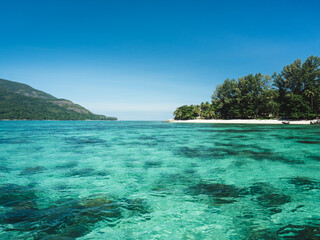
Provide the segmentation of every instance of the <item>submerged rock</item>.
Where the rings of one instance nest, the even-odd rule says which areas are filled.
[[[41,216],[39,209],[30,207],[31,208],[25,207],[27,208],[14,208],[12,211],[6,212],[2,218],[2,222],[6,224],[13,224],[23,222],[36,222],[40,220]]]
[[[279,190],[270,184],[262,182],[257,182],[259,183],[255,183],[251,186],[245,189],[241,192],[244,195],[251,195],[256,196],[251,200],[256,200],[258,204],[264,207],[268,208],[269,215],[270,214],[281,213],[282,209],[278,207],[284,204],[291,202],[291,197],[287,195],[280,193],[279,194]]]
[[[309,141],[305,140],[307,141],[298,141],[296,142],[307,144],[320,144],[320,141]]]
[[[94,137],[69,137],[65,138],[66,143],[70,144],[81,145],[91,144],[97,145],[97,144],[101,145],[102,144],[106,144],[106,141],[102,139]]]
[[[195,148],[187,147],[181,147],[174,150],[174,153],[179,156],[190,158],[213,159],[211,158],[223,157],[227,155],[235,155],[238,153],[237,152],[227,148],[220,147],[209,147],[205,148],[202,146],[200,147],[193,147]]]
[[[312,160],[320,161],[320,156],[319,156],[312,155],[307,157]]]
[[[55,235],[46,236],[40,239],[43,240],[74,240],[74,238],[70,237],[66,237],[60,236],[57,234],[53,234]]]
[[[28,207],[32,208],[32,207],[36,206],[36,200],[37,198],[36,193],[33,187],[31,186],[22,186],[15,184],[5,184],[0,186],[0,205],[8,207]]]
[[[9,167],[1,165],[0,168],[0,172],[5,172],[6,173],[10,171],[11,169]],[[1,162],[1,158],[0,160]]]
[[[319,240],[320,238],[320,225],[318,224],[297,225],[292,225],[290,224],[282,228],[277,231],[277,235],[282,239],[292,239],[311,240]]]
[[[272,194],[264,194],[258,197],[257,198],[258,204],[268,208],[273,207],[277,207],[286,203],[289,203],[291,200],[292,199],[288,196],[284,194],[280,194],[274,193]]]
[[[97,171],[93,168],[89,167],[87,168],[70,169],[70,170],[67,174],[68,176],[75,177],[87,177],[94,176],[105,177],[110,175],[111,173],[108,171]]]
[[[276,232],[269,229],[255,229],[257,228],[249,229],[251,228],[247,229],[246,234],[244,239],[249,240],[276,240],[278,239],[277,234]]]
[[[137,138],[140,140],[153,140],[157,141],[158,139],[154,137],[146,136],[141,137]]]
[[[217,131],[223,132],[234,133],[248,133],[263,132],[267,131],[268,130],[260,129],[225,129],[221,130],[214,130]]]
[[[9,210],[0,216],[0,223],[4,225],[4,224],[8,224],[13,225],[15,230],[20,231],[31,231],[35,229],[37,223],[41,217],[36,201],[37,199],[36,193],[32,186],[22,186],[14,184],[5,184],[0,187],[0,205]],[[8,228],[7,231],[12,229]]]
[[[185,157],[189,157],[192,158],[197,157],[201,157],[201,155],[202,155],[200,150],[195,148],[185,147],[180,147],[180,148],[175,150],[175,152],[177,155],[181,155]]]
[[[191,191],[196,195],[200,194],[204,194],[216,197],[239,197],[239,189],[234,186],[230,185],[215,183],[200,183],[190,188]]]
[[[95,224],[100,221],[105,221],[112,225],[114,225],[116,221],[122,217],[121,211],[118,203],[113,201],[107,197],[98,197],[94,198],[90,198],[77,201],[73,200],[65,202],[63,205],[53,206],[41,211],[42,216],[40,220],[41,224],[38,228],[38,235],[36,239],[41,239],[45,236],[69,238],[74,239],[85,235],[89,233],[94,225]]]
[[[251,195],[268,194],[274,193],[276,190],[273,186],[268,183],[260,182],[256,182],[258,183],[255,183],[251,186],[244,190],[246,191],[243,191],[247,194]]]
[[[74,238],[68,237],[64,237],[57,235],[53,235],[49,236],[46,236],[40,239],[43,240],[74,240]]]
[[[306,177],[296,177],[294,178],[290,178],[288,182],[295,185],[297,187],[304,190],[320,189],[320,183],[314,180],[312,180]]]
[[[85,207],[97,207],[105,204],[109,204],[113,202],[109,197],[103,196],[104,197],[99,197],[86,199],[79,202],[79,205]]]
[[[30,175],[39,173],[44,171],[45,169],[46,171],[46,168],[42,166],[36,166],[34,167],[28,167],[21,171],[20,175]]]
[[[178,173],[162,173],[155,183],[154,184],[158,186],[163,186],[167,188],[175,188],[182,185],[189,186],[193,183],[194,183],[194,175],[190,175]]]
[[[70,169],[75,167],[79,164],[76,162],[69,162],[56,166],[56,169]]]
[[[278,154],[272,152],[268,150],[259,151],[246,150],[242,150],[244,151],[240,151],[236,154],[239,156],[247,157],[252,159],[260,161],[261,160],[275,161],[282,162],[288,164],[302,164],[305,162],[301,160],[297,160],[289,159],[285,157]]]
[[[90,197],[78,200],[62,200],[47,208],[39,209],[33,204],[27,206],[27,202],[35,196],[33,195],[24,197],[23,187],[16,185],[10,185],[1,187],[0,192],[4,192],[1,199],[8,199],[17,198],[24,201],[10,205],[10,210],[5,213],[0,219],[2,224],[10,224],[11,226],[5,230],[10,231],[16,231],[31,232],[34,239],[73,239],[84,236],[89,233],[97,222],[104,221],[110,226],[115,226],[123,216],[123,211],[126,211],[133,215],[136,214],[142,214],[150,213],[144,200],[140,199],[127,200],[127,199],[116,201],[107,196]]]
[[[147,169],[152,168],[156,168],[161,167],[162,163],[161,161],[146,161],[144,164],[144,168]]]
[[[137,199],[128,199],[124,200],[123,208],[124,208],[131,212],[131,214],[135,214],[142,215],[150,213],[150,210],[145,200],[140,198],[135,198]]]
[[[196,185],[189,188],[188,187],[188,192],[192,194],[193,195],[198,195],[203,194],[208,196],[213,199],[215,203],[220,204],[231,203],[235,202],[237,198],[241,196],[241,189],[236,187],[232,185],[229,185],[217,183],[200,183]]]
[[[72,176],[85,177],[95,175],[95,170],[92,168],[82,168],[80,169],[75,169],[69,170],[71,171],[67,174],[70,176]]]
[[[97,176],[105,177],[110,175],[112,174],[108,171],[96,171],[93,173]]]
[[[184,172],[186,174],[190,174],[191,175],[196,173],[197,171],[194,169],[188,168],[190,169],[185,169]]]

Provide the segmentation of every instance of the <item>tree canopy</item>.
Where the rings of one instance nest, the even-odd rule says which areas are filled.
[[[206,119],[242,119],[265,118],[307,119],[313,119],[319,116],[320,112],[320,57],[309,56],[303,64],[301,60],[295,60],[292,64],[285,66],[280,73],[274,73],[272,76],[260,74],[251,74],[237,79],[227,79],[214,90],[211,104],[207,103],[202,103],[198,105],[183,106],[178,108],[174,113],[176,120],[182,120],[199,118]]]

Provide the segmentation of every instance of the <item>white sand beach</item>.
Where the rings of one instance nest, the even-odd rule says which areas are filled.
[[[281,122],[289,122],[290,125],[309,125],[311,121],[313,122],[317,120],[288,120],[290,121],[284,120],[268,120],[248,119],[232,119],[228,120],[220,119],[213,119],[207,120],[203,119],[185,120],[177,120],[171,119],[167,121],[169,122],[180,123],[215,123],[222,124],[220,123],[227,124],[284,124]]]

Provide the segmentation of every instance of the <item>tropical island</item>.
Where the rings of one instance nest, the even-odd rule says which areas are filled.
[[[210,122],[221,122],[240,123],[242,119],[246,123],[281,123],[279,119],[284,119],[291,120],[305,124],[309,124],[311,120],[318,118],[320,114],[320,58],[315,56],[310,56],[302,63],[301,59],[296,60],[291,64],[284,67],[280,73],[275,73],[271,76],[258,73],[245,76],[238,79],[226,79],[222,84],[217,86],[213,94],[211,103],[207,102],[199,105],[185,105],[177,108],[174,112],[174,121],[201,122],[201,120],[210,120]],[[253,119],[261,119],[256,121]]]
[[[108,117],[101,115],[94,114],[85,108],[66,99],[59,99],[49,94],[31,87],[25,84],[2,79],[0,79],[0,120],[117,120],[117,117]]]

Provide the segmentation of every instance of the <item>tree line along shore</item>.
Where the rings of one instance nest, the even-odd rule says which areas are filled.
[[[315,56],[310,56],[303,62],[299,59],[294,61],[292,64],[285,66],[280,73],[275,73],[271,76],[258,73],[245,76],[238,79],[227,79],[220,85],[218,85],[213,93],[211,103],[207,102],[199,105],[185,105],[177,108],[174,112],[174,120],[180,120],[203,119],[278,119],[305,120],[318,118],[320,114],[320,58]]]

